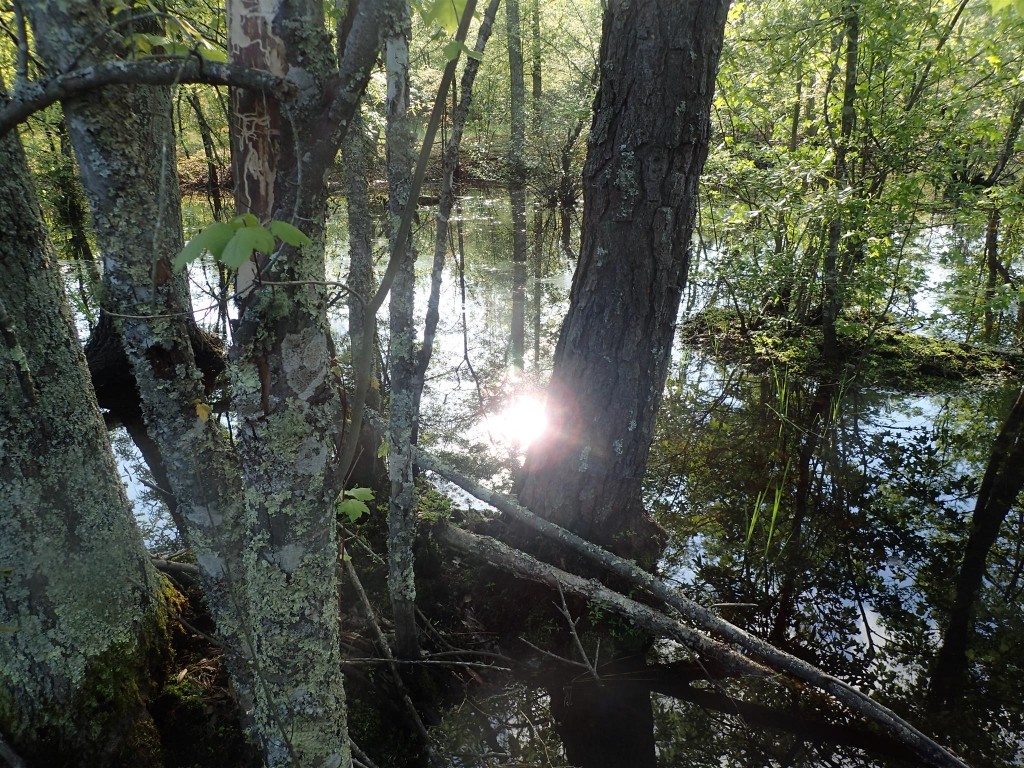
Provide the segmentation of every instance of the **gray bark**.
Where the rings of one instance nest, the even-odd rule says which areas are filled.
[[[363,340],[375,347],[377,343],[377,318],[365,318],[363,306],[376,290],[373,254],[373,219],[370,206],[369,181],[376,154],[375,138],[368,136],[360,111],[356,109],[342,148],[344,164],[350,265],[347,280],[352,292],[348,296],[349,333],[353,358],[357,358]],[[380,379],[377,361],[378,355],[372,354],[373,370],[367,405],[374,410],[380,410]]]
[[[184,532],[203,574],[206,600],[228,651],[228,663],[244,709],[253,692],[243,595],[241,482],[237,462],[216,420],[201,420],[195,406],[206,398],[189,335],[190,306],[183,282],[173,277],[169,261],[182,247],[181,218],[169,89],[139,86],[117,86],[62,104],[90,206],[96,239],[104,258],[105,309],[114,318],[142,400],[148,435],[159,451],[177,504],[176,518],[184,521]],[[26,3],[41,56],[53,71],[67,70],[75,61],[88,65],[98,54],[88,46],[114,34],[101,5],[83,2],[66,6],[50,0]]]
[[[150,691],[149,664],[167,651],[161,581],[150,565],[118,475],[105,428],[89,384],[89,377],[19,139],[11,133],[0,141],[0,370],[0,735],[9,754],[19,753],[29,764],[150,765],[158,760],[153,727],[142,700]]]
[[[411,25],[407,3],[402,18],[385,42],[388,85],[386,112],[387,122],[387,154],[392,254],[399,262],[390,294],[389,376],[391,385],[388,437],[390,490],[388,550],[389,558],[388,584],[395,621],[397,653],[401,658],[416,658],[420,655],[415,616],[416,591],[413,548],[416,532],[416,491],[413,473],[412,446],[417,417],[414,391],[415,359],[414,295],[416,250],[411,241],[398,243],[400,219],[410,202],[412,170],[415,161],[413,121],[409,112],[409,40]]]
[[[506,0],[506,30],[510,75],[510,137],[508,161],[509,165],[509,190],[512,220],[513,268],[511,336],[511,354],[513,368],[522,371],[524,361],[525,331],[525,286],[527,251],[525,138],[526,126],[524,69],[521,22],[519,0]]]
[[[338,464],[344,423],[340,380],[334,370],[334,346],[327,321],[324,252],[326,205],[325,174],[335,158],[379,50],[384,16],[395,11],[390,3],[362,4],[345,26],[340,66],[324,27],[322,2],[281,2],[261,4],[229,3],[229,53],[233,63],[257,67],[298,83],[300,95],[290,104],[242,91],[233,92],[236,127],[233,150],[238,211],[254,213],[260,221],[283,220],[301,229],[314,243],[304,248],[281,247],[272,256],[255,258],[240,271],[239,321],[230,354],[233,401],[239,420],[238,449],[244,478],[246,603],[250,612],[253,659],[260,683],[256,690],[256,727],[268,766],[350,764],[345,694],[340,670],[339,551],[335,502],[341,491],[343,473]]]

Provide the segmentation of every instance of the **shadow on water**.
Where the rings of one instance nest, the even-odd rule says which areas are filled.
[[[972,765],[1019,765],[1024,755],[1024,618],[1021,577],[1024,528],[1022,439],[1017,387],[971,389],[921,396],[794,379],[778,369],[760,377],[695,353],[681,361],[667,391],[649,472],[648,499],[672,537],[664,567],[694,596],[735,623],[862,689],[959,750]],[[867,753],[824,734],[824,723],[834,722],[832,703],[793,688],[715,682],[698,687],[690,701],[662,699],[659,714],[668,764],[886,765],[887,748],[879,742]],[[977,498],[995,466],[1004,503],[992,536],[978,536]],[[964,645],[953,661],[940,662],[951,639],[960,636]],[[971,562],[977,585],[971,592]]]

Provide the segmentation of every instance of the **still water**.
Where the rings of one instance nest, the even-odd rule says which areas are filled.
[[[645,488],[646,500],[670,536],[662,571],[695,599],[716,607],[724,617],[870,694],[980,767],[1024,765],[1024,508],[1017,493],[984,557],[985,571],[971,609],[965,651],[947,671],[956,677],[955,696],[936,703],[933,676],[953,608],[964,589],[961,567],[977,499],[999,432],[1018,392],[1018,382],[915,393],[796,378],[780,368],[759,374],[679,345],[665,395]],[[544,428],[543,390],[574,267],[558,246],[551,212],[533,213],[521,314],[513,312],[515,273],[511,267],[511,223],[505,198],[475,193],[461,200],[464,253],[453,247],[441,295],[441,321],[424,397],[421,440],[484,481],[506,488],[529,441]],[[697,679],[671,696],[656,696],[658,741],[663,765],[906,765],[898,748],[823,697],[798,686]],[[502,749],[538,764],[560,765],[558,750],[534,723],[545,721],[543,697],[523,688],[480,691],[463,723],[456,708],[445,731],[464,766],[495,765],[493,745],[471,723],[484,716],[501,735]],[[417,302],[422,321],[432,256],[432,216],[422,217]],[[335,278],[346,273],[344,220],[339,214],[331,228]],[[523,317],[523,367],[516,367],[511,341],[513,316]],[[209,274],[197,278],[196,305],[209,304]],[[655,648],[659,663],[677,660],[679,648]],[[715,277],[694,275],[691,301]],[[346,338],[344,313],[333,320],[339,340]],[[1008,469],[1024,479],[1024,466]]]

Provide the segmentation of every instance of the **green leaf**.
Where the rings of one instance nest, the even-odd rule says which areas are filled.
[[[210,43],[204,39],[201,39],[197,47],[197,52],[202,59],[213,62],[220,63],[228,63],[228,55],[226,51]]]
[[[365,487],[357,487],[345,491],[345,495],[364,502],[372,501],[374,498],[374,493],[372,489]]]
[[[233,237],[237,228],[222,222],[213,222],[198,233],[173,260],[173,269],[177,272],[182,270],[185,266],[198,258],[205,252],[210,252],[214,257],[219,259],[227,244]]]
[[[382,440],[382,441],[376,453],[377,459],[385,459],[389,454],[389,446],[386,440]]]
[[[424,21],[428,26],[433,23],[440,25],[450,35],[454,35],[457,30],[460,18],[465,9],[466,0],[433,0],[422,5],[420,12]]]
[[[287,222],[274,220],[270,222],[268,226],[271,233],[285,243],[289,245],[297,247],[310,245],[312,243],[311,239],[297,228]]]
[[[337,509],[338,513],[347,516],[351,523],[355,523],[363,516],[369,513],[369,509],[363,501],[356,499],[347,499],[337,504]]]
[[[470,48],[463,42],[456,40],[452,40],[443,47],[443,52],[447,60],[451,61],[456,59],[460,53],[479,61],[483,61],[483,55]]]
[[[254,250],[268,255],[274,250],[275,244],[273,236],[264,227],[258,226],[244,226],[238,229],[225,247],[219,259],[225,266],[236,270],[251,257]]]
[[[235,217],[231,221],[232,224],[237,226],[252,227],[256,227],[260,226],[258,218],[253,213],[245,213]]]

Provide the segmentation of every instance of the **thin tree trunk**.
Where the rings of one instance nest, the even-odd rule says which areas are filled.
[[[460,147],[473,96],[473,88],[479,68],[480,58],[468,57],[460,81],[458,102],[453,110],[451,120],[451,131],[442,155],[442,179],[438,207],[430,292],[428,297],[424,327],[424,338],[417,361],[415,391],[416,413],[419,410],[426,373],[431,360],[439,317],[440,290],[444,264],[448,249],[451,216],[456,204],[455,197]],[[482,57],[492,30],[500,0],[490,0],[479,26],[474,51]]]
[[[1002,524],[1024,489],[1024,435],[1024,388],[1022,388],[994,443],[991,455],[978,495],[962,562],[956,580],[955,598],[929,685],[928,705],[931,712],[955,705],[963,693],[968,663],[967,652],[977,613],[977,605],[986,572],[988,555],[997,541]]]
[[[996,288],[1000,273],[999,252],[999,240],[1000,212],[997,207],[993,207],[988,216],[986,227],[984,253],[987,275],[986,279],[983,342],[990,344],[998,343],[998,319],[1000,314],[991,306],[996,294]]]
[[[524,68],[522,44],[522,33],[519,0],[506,0],[506,30],[510,75],[510,138],[508,159],[510,172],[509,187],[512,222],[512,290],[511,355],[513,368],[518,371],[523,369],[525,334],[525,287],[527,252],[525,136],[526,128]]]
[[[833,145],[835,155],[832,185],[837,192],[845,189],[850,183],[847,157],[855,125],[856,113],[856,96],[859,43],[859,11],[856,3],[848,3],[843,6],[844,32],[846,40],[844,89],[843,93],[840,132]],[[843,305],[842,289],[840,283],[839,249],[844,229],[844,218],[838,210],[833,215],[827,227],[828,234],[823,266],[823,285],[822,320],[824,341],[823,354],[826,359],[836,361],[839,355],[838,340],[836,334],[836,322]]]
[[[390,293],[390,340],[389,347],[390,415],[388,433],[390,483],[388,551],[389,568],[388,585],[395,622],[397,656],[408,659],[419,658],[420,650],[415,614],[416,591],[413,550],[416,532],[416,496],[412,456],[413,435],[418,417],[414,395],[415,353],[414,300],[416,250],[410,239],[403,249],[397,242],[399,222],[409,202],[413,166],[415,162],[413,121],[409,113],[409,39],[411,23],[406,3],[401,18],[397,19],[385,42],[388,87],[386,111],[387,117],[387,155],[392,252],[400,262]]]
[[[364,303],[376,290],[373,255],[373,222],[369,193],[369,181],[376,154],[375,141],[366,135],[366,128],[360,110],[356,110],[343,145],[350,266],[348,274],[348,285],[355,292],[348,295],[349,334],[354,357],[358,357],[362,342],[377,345],[377,326],[375,317],[368,325],[364,313]],[[372,381],[367,400],[367,407],[380,411],[380,374],[376,361],[379,355],[374,354]]]

